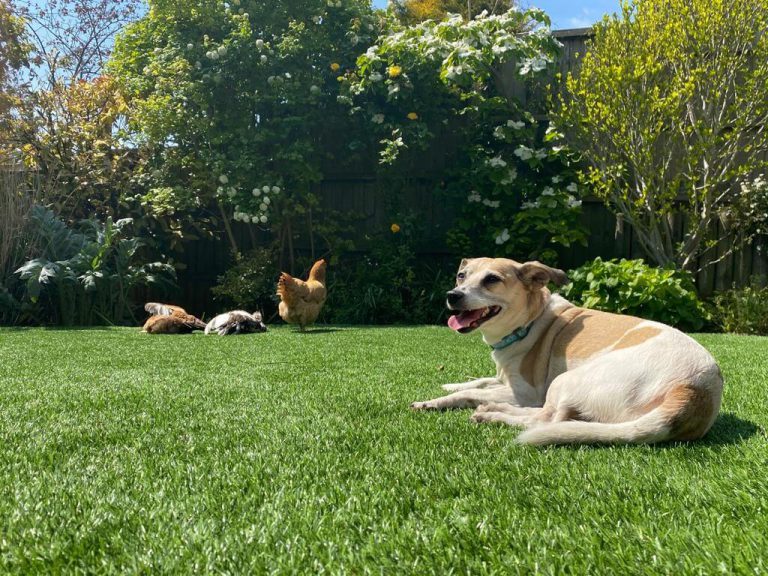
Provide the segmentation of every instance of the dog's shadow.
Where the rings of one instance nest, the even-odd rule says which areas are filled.
[[[737,444],[746,440],[756,434],[766,435],[766,431],[760,426],[748,420],[743,419],[731,413],[721,413],[706,436],[700,442],[700,444],[710,446],[720,446]]]

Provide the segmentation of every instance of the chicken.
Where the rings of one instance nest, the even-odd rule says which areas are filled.
[[[177,306],[157,303],[146,303],[145,310],[151,314],[150,318],[146,321],[143,327],[143,331],[152,334],[173,334],[188,333],[198,329],[201,330],[205,328],[206,324],[194,316],[188,313],[182,308]]]
[[[236,310],[221,314],[213,318],[205,327],[205,335],[216,331],[220,336],[238,334],[264,332],[268,329],[263,322],[261,312],[250,313],[240,310]]]
[[[281,300],[278,310],[281,318],[289,324],[298,324],[302,332],[306,326],[315,322],[325,302],[327,293],[325,284],[326,268],[326,261],[321,259],[312,266],[307,280],[303,281],[283,272],[278,280],[277,294]]]

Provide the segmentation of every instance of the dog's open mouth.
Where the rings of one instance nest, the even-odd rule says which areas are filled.
[[[467,333],[477,328],[481,325],[495,316],[501,311],[501,306],[493,306],[471,310],[466,310],[462,311],[458,314],[451,316],[448,321],[448,326],[454,330],[461,333]]]

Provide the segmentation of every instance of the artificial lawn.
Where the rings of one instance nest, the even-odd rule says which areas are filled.
[[[563,574],[668,574],[759,573],[768,571],[768,355],[767,338],[714,335],[697,336],[719,360],[727,381],[722,414],[705,441],[685,445],[557,448],[538,449],[514,444],[515,429],[469,423],[470,412],[411,413],[408,403],[441,395],[440,384],[493,373],[490,357],[478,335],[459,336],[444,327],[362,328],[318,328],[305,334],[280,326],[264,334],[223,338],[210,335],[148,336],[135,329],[74,330],[0,329],[0,573],[210,573]]]

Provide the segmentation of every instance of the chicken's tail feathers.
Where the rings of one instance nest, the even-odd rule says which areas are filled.
[[[172,307],[165,304],[153,302],[147,302],[144,307],[145,311],[153,315],[170,315],[172,312]]]

